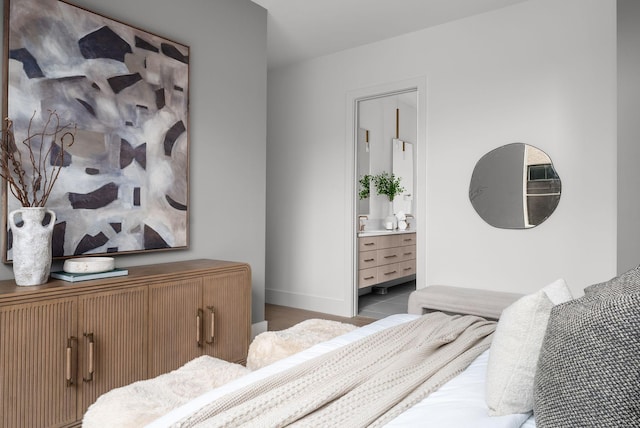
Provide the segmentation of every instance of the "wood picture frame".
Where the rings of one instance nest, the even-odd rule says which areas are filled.
[[[29,120],[35,113],[34,124],[47,118],[49,111],[55,111],[62,121],[77,124],[75,142],[65,153],[63,166],[46,206],[56,213],[57,219],[53,234],[53,258],[64,258],[81,255],[116,254],[189,248],[189,47],[61,0],[5,0],[3,76],[3,117],[13,120],[16,142],[26,138]],[[3,262],[11,262],[12,235],[7,226],[7,214],[21,205],[3,185]]]

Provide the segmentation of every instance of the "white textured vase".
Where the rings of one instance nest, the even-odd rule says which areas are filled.
[[[393,202],[389,201],[388,215],[385,217],[384,221],[384,225],[385,229],[390,230],[392,230],[396,228],[396,218],[393,211]]]
[[[8,218],[13,238],[12,251],[13,269],[16,284],[22,286],[40,285],[48,282],[52,259],[52,237],[56,216],[54,212],[44,207],[24,207],[15,210],[10,213]],[[48,222],[44,224],[47,214],[49,214]]]

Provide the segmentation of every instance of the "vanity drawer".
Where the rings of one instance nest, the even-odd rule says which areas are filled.
[[[397,263],[401,258],[402,251],[402,247],[395,247],[391,248],[387,248],[378,250],[377,252],[378,266],[385,265],[391,263]]]
[[[416,274],[416,260],[414,259],[415,260],[411,260],[398,263],[399,272],[399,277],[403,277]]]
[[[400,246],[396,244],[398,243],[397,239],[398,235],[392,234],[388,235],[384,235],[378,236],[378,249],[381,249],[395,247]]]
[[[398,247],[410,245],[415,245],[416,241],[416,233],[406,233],[404,234],[392,234],[388,235],[378,236],[378,249]]]
[[[400,261],[404,261],[416,259],[416,246],[414,245],[410,245],[408,246],[400,247],[401,250],[399,259]]]
[[[358,288],[362,288],[374,285],[378,283],[377,270],[378,268],[374,267],[372,268],[359,270]]]
[[[369,237],[364,237],[358,238],[359,252],[365,251],[369,251],[374,250],[380,248],[379,243],[379,236],[373,236]]]
[[[359,252],[359,261],[358,268],[360,270],[378,266],[377,251],[365,251]]]
[[[377,269],[378,282],[384,282],[396,279],[402,277],[399,267],[399,263],[393,263],[383,266],[379,266]]]
[[[416,234],[414,233],[405,233],[407,234],[403,234],[395,235],[394,238],[396,239],[395,246],[401,246],[416,245]]]

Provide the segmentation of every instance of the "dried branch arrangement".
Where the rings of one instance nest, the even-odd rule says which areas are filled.
[[[47,201],[64,163],[65,150],[74,143],[77,126],[70,124],[61,125],[59,115],[55,111],[49,111],[49,115],[40,132],[35,132],[32,128],[36,113],[32,114],[27,131],[27,136],[21,143],[23,150],[16,144],[13,127],[13,120],[5,118],[0,151],[0,175],[5,181],[8,188],[23,207],[44,207]],[[28,159],[23,160],[23,152]]]

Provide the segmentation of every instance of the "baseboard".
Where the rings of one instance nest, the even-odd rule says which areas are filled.
[[[252,324],[251,331],[251,339],[253,342],[253,340],[257,335],[267,331],[268,329],[268,322],[267,320]]]
[[[293,307],[311,311],[319,312],[344,317],[352,317],[352,310],[345,301],[323,297],[289,292],[271,289],[265,289],[265,301],[270,304]]]

